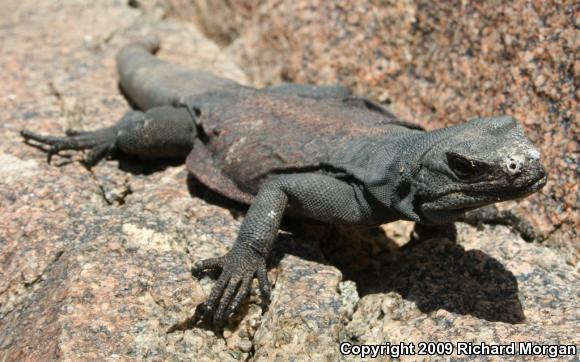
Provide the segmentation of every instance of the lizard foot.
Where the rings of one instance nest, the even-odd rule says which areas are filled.
[[[113,128],[106,128],[97,131],[89,132],[68,130],[65,137],[42,135],[26,130],[21,131],[22,137],[27,141],[32,140],[41,144],[49,146],[47,153],[47,162],[50,164],[53,155],[57,154],[62,150],[79,150],[90,149],[89,153],[83,162],[87,168],[90,168],[98,163],[102,159],[110,154],[116,149],[115,144],[117,130]]]
[[[482,229],[483,224],[500,225],[504,225],[509,227],[521,236],[525,241],[530,242],[540,239],[531,223],[516,212],[512,210],[500,210],[494,205],[489,205],[484,207],[470,211],[460,218],[459,220],[475,226]]]
[[[202,307],[203,311],[204,317],[209,318],[213,317],[213,325],[218,326],[223,324],[227,317],[237,312],[247,298],[251,290],[252,282],[255,275],[258,279],[262,298],[264,302],[269,300],[271,287],[267,275],[265,258],[261,255],[251,250],[243,249],[238,250],[234,249],[222,257],[203,260],[196,263],[192,269],[192,273],[196,275],[204,271],[209,270],[222,269],[221,274],[213,288],[209,297]]]

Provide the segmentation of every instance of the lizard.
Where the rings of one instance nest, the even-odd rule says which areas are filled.
[[[367,98],[353,96],[348,88],[338,85],[316,86],[290,83],[262,88],[246,86],[199,69],[193,69],[163,61],[154,55],[160,44],[156,37],[149,36],[125,45],[116,57],[121,89],[139,110],[128,111],[115,126],[85,132],[69,131],[63,136],[53,136],[22,130],[21,134],[26,142],[35,141],[48,147],[48,160],[62,150],[89,150],[84,160],[86,167],[94,167],[99,161],[117,151],[145,158],[186,157],[187,168],[203,185],[233,200],[250,205],[233,246],[226,254],[220,257],[195,261],[191,271],[195,275],[208,270],[222,270],[203,306],[204,314],[216,324],[222,323],[239,310],[249,295],[253,280],[257,278],[262,301],[269,301],[271,289],[267,274],[267,262],[284,215],[305,218],[325,223],[374,226],[398,220],[409,220],[426,225],[441,225],[455,221],[467,212],[502,201],[522,198],[539,190],[546,184],[547,174],[540,160],[540,153],[526,135],[520,123],[510,116],[477,117],[459,125],[428,131],[417,125],[399,119],[381,105]]]

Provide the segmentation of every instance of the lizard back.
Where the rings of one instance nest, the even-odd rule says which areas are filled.
[[[200,113],[198,120],[202,133],[187,161],[189,171],[208,187],[225,196],[244,203],[251,203],[262,181],[272,174],[322,171],[329,167],[350,174],[357,173],[348,168],[356,164],[351,162],[353,158],[366,156],[360,146],[369,147],[378,142],[400,134],[422,131],[395,119],[386,112],[362,106],[350,98],[331,98],[319,100],[303,97],[276,94],[263,90],[244,89],[230,92],[211,92],[192,98],[191,103]]]

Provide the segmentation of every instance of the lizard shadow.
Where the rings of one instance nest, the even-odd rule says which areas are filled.
[[[498,321],[515,324],[525,321],[522,305],[518,297],[518,283],[514,275],[497,260],[480,250],[466,250],[456,242],[456,231],[454,225],[436,228],[416,225],[412,235],[404,245],[400,246],[380,228],[361,229],[354,227],[334,227],[321,224],[285,218],[269,262],[269,267],[277,267],[284,255],[291,254],[303,259],[333,265],[343,273],[345,280],[355,281],[360,298],[370,294],[396,292],[405,299],[414,302],[422,312],[428,313],[441,309],[458,314],[472,316],[490,321]],[[193,176],[188,175],[187,183],[190,194],[214,205],[227,208],[235,218],[244,214],[248,207],[224,197],[203,186]]]
[[[330,227],[320,241],[320,249],[326,262],[338,268],[343,274],[345,280],[355,281],[360,298],[370,294],[396,292],[405,299],[413,302],[425,314],[441,309],[458,314],[472,316],[490,321],[497,321],[515,324],[524,322],[525,317],[521,303],[518,297],[518,283],[514,275],[497,260],[480,250],[466,250],[456,242],[456,233],[454,225],[448,225],[445,229],[416,226],[410,241],[402,246],[397,245],[393,240],[387,237],[382,229],[357,230],[351,227]],[[293,223],[289,228],[294,237],[304,240],[313,240],[304,232],[305,228]],[[320,259],[310,252],[299,252],[298,256],[320,262]],[[295,256],[296,247],[290,248],[281,243],[276,244]],[[283,253],[274,251],[274,255],[278,255],[278,260]]]
[[[135,175],[151,175],[155,173],[160,172],[172,167],[176,167],[184,164],[185,158],[171,158],[149,159],[144,159],[137,156],[119,153],[113,157],[118,160],[118,168],[123,171]]]
[[[230,199],[215,192],[205,186],[195,178],[192,174],[188,173],[186,181],[189,193],[193,198],[199,198],[210,204],[228,209],[232,216],[237,219],[247,211],[248,206]]]

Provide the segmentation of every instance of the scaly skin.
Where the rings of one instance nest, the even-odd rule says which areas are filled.
[[[188,167],[201,182],[230,198],[251,204],[233,248],[223,257],[199,261],[192,270],[195,274],[210,269],[221,269],[221,274],[205,304],[205,312],[218,325],[239,309],[248,296],[253,278],[258,278],[263,299],[269,299],[270,287],[266,272],[266,263],[285,213],[333,224],[377,225],[401,219],[432,225],[452,222],[471,210],[500,201],[523,197],[539,190],[546,183],[546,174],[539,160],[539,153],[527,138],[518,122],[510,117],[478,118],[458,126],[428,132],[417,126],[399,120],[379,105],[365,98],[355,97],[344,87],[289,84],[263,89],[246,87],[200,70],[190,70],[158,60],[151,54],[158,46],[156,39],[150,38],[124,47],[117,58],[121,85],[127,96],[143,110],[129,112],[116,126],[91,132],[71,133],[64,137],[45,136],[22,130],[23,137],[50,146],[49,157],[61,150],[91,150],[86,163],[90,167],[114,150],[143,157],[184,157],[189,154]]]

